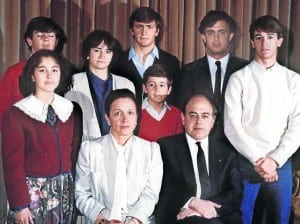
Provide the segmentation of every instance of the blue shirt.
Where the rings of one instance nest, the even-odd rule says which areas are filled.
[[[147,57],[145,61],[145,63],[143,63],[142,59],[137,55],[132,45],[129,50],[129,53],[128,60],[130,60],[132,59],[134,64],[136,67],[141,77],[143,78],[143,75],[146,69],[152,65],[153,65],[155,58],[159,58],[158,48],[155,45],[154,47],[150,54]]]
[[[90,82],[92,86],[92,94],[94,103],[96,108],[95,108],[99,124],[101,130],[101,134],[104,135],[109,133],[110,128],[105,119],[105,113],[104,104],[107,97],[110,92],[111,92],[112,88],[112,77],[113,76],[109,75],[107,80],[103,80],[91,72],[89,70],[88,75],[88,76],[91,82]]]

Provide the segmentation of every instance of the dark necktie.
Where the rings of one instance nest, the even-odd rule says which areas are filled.
[[[46,122],[47,123],[52,127],[56,126],[57,120],[57,119],[56,115],[51,105],[48,106],[48,111],[47,115]]]
[[[220,99],[221,95],[221,63],[220,61],[216,61],[215,63],[217,67],[217,69],[215,77],[215,81],[214,96],[216,103],[218,103]]]
[[[199,176],[201,188],[201,197],[202,199],[206,199],[209,196],[210,188],[211,187],[209,178],[207,170],[205,158],[203,150],[200,142],[196,142],[197,146],[198,146],[197,161]]]

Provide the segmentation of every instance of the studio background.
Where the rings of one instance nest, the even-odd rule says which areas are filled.
[[[68,41],[64,49],[64,55],[79,68],[83,63],[80,55],[81,43],[84,37],[91,31],[95,29],[103,29],[112,33],[120,42],[125,50],[130,46],[131,38],[129,30],[128,19],[132,11],[139,6],[150,6],[160,13],[164,21],[163,39],[160,44],[161,48],[168,51],[177,56],[182,64],[192,61],[204,55],[205,51],[197,29],[201,20],[209,10],[215,9],[227,11],[237,21],[239,28],[238,37],[235,41],[233,53],[238,56],[249,60],[252,55],[248,31],[250,23],[256,18],[262,15],[269,14],[277,17],[288,30],[284,43],[279,52],[279,62],[300,73],[300,18],[300,0],[0,0],[0,74],[2,75],[7,67],[29,56],[29,52],[23,38],[24,29],[31,18],[42,15],[51,17],[64,28]]]

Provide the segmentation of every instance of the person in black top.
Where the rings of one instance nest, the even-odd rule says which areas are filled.
[[[132,37],[132,46],[121,54],[113,65],[111,70],[114,74],[126,77],[133,82],[135,86],[138,105],[141,105],[143,97],[143,92],[142,88],[144,71],[150,66],[157,63],[163,64],[166,68],[168,73],[172,76],[173,82],[173,89],[172,93],[169,97],[168,102],[172,104],[175,102],[180,72],[180,65],[178,59],[174,56],[167,52],[159,49],[158,45],[161,38],[163,23],[161,16],[150,7],[141,7],[133,11],[129,20],[129,25]]]

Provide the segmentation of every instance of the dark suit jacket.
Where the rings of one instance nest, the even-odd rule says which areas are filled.
[[[113,74],[119,75],[127,78],[133,82],[135,86],[137,101],[140,105],[142,101],[142,95],[143,91],[142,88],[143,80],[133,62],[132,59],[128,61],[129,49],[125,50],[113,64],[111,70]],[[176,97],[176,93],[178,93],[178,87],[180,72],[180,65],[178,59],[174,56],[167,52],[159,49],[159,59],[156,58],[154,61],[154,64],[160,63],[160,64],[164,65],[166,69],[169,74],[173,79],[173,88],[171,94],[168,99],[169,104],[174,104]]]
[[[208,60],[206,56],[195,61],[185,65],[182,70],[180,85],[179,106],[183,106],[184,102],[193,94],[204,94],[212,99],[214,98],[210,72],[209,67]],[[249,62],[245,60],[231,55],[230,56],[228,62],[227,69],[224,78],[223,86],[222,91],[222,98],[220,104],[220,108],[218,108],[219,112],[223,114],[224,102],[224,95],[225,91],[229,78],[231,74],[245,66]]]
[[[182,134],[167,137],[157,140],[160,146],[164,165],[164,170],[162,186],[158,203],[155,212],[155,217],[158,224],[169,224],[176,223],[176,216],[188,200],[192,197],[196,196],[196,186],[195,175],[193,169],[192,160],[185,134],[181,133]],[[242,196],[242,182],[241,177],[237,169],[237,165],[236,154],[233,148],[219,139],[214,139],[209,136],[209,176],[211,183],[211,187],[209,197],[206,199],[223,205],[217,211],[221,219],[228,221],[226,223],[238,224],[241,223],[240,216],[240,207]]]

